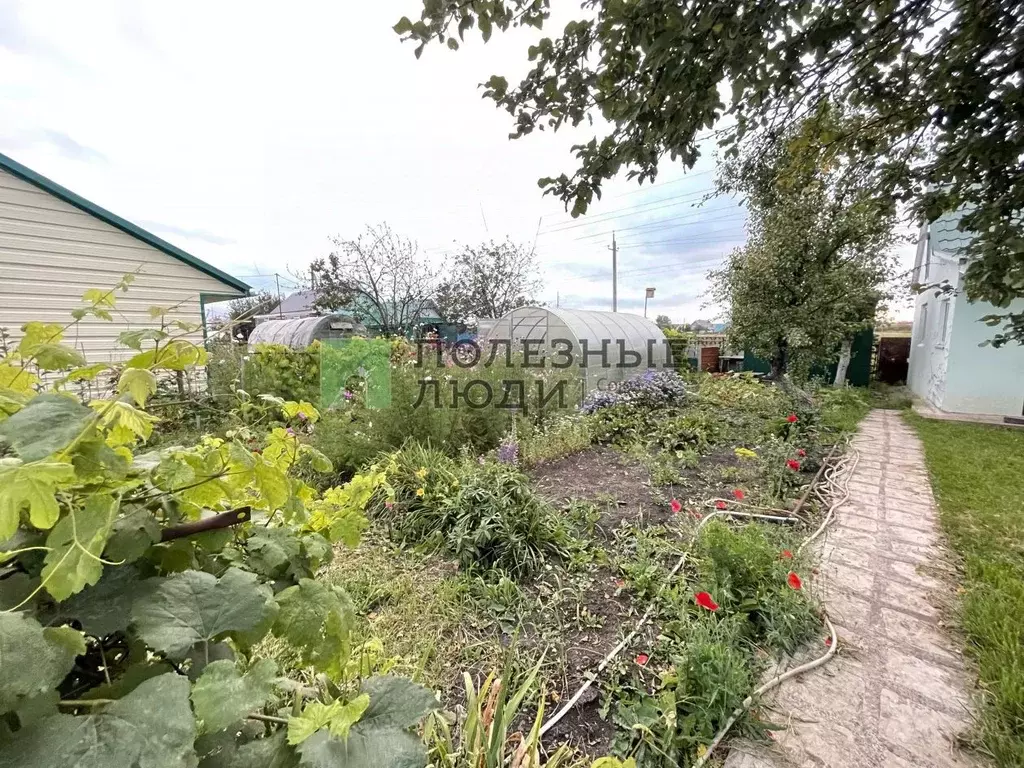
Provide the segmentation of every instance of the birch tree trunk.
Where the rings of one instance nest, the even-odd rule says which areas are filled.
[[[833,386],[836,387],[841,387],[845,385],[847,373],[852,353],[852,338],[846,338],[842,341],[841,352],[837,367],[836,375]]]

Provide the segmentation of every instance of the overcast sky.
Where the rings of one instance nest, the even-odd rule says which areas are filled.
[[[668,314],[675,321],[717,316],[715,308],[703,308],[704,273],[744,240],[742,209],[726,198],[693,207],[713,183],[712,147],[691,172],[666,162],[654,187],[615,179],[585,219],[571,220],[557,200],[541,196],[536,179],[576,169],[568,147],[593,135],[589,131],[540,133],[510,142],[511,118],[480,96],[479,84],[497,72],[515,83],[526,69],[526,48],[539,34],[534,30],[496,34],[486,46],[476,37],[456,52],[430,45],[419,61],[390,28],[403,15],[418,16],[418,0],[380,0],[371,3],[294,1],[285,5],[231,0],[158,3],[129,0],[0,0],[0,150],[61,184],[257,287],[272,288],[275,272],[287,278],[330,250],[328,236],[355,237],[366,225],[384,222],[417,242],[431,259],[457,244],[505,238],[536,245],[545,279],[542,300],[572,308],[611,309],[611,230],[619,242],[619,310],[642,312],[645,286],[658,288],[648,314]],[[562,13],[579,12],[577,3],[559,3]],[[571,16],[554,19],[551,30],[559,30]]]

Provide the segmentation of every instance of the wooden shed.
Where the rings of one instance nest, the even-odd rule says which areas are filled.
[[[125,273],[138,272],[129,292],[117,295],[117,310],[111,323],[87,316],[67,338],[91,363],[118,363],[135,352],[116,343],[119,334],[128,328],[159,327],[148,311],[151,306],[175,307],[174,318],[205,325],[205,303],[247,295],[250,286],[82,197],[0,153],[0,328],[5,328],[15,342],[21,337],[21,326],[32,320],[65,324],[71,321],[71,311],[82,305],[82,295],[89,288],[112,288]],[[204,334],[197,332],[193,340],[202,344]]]

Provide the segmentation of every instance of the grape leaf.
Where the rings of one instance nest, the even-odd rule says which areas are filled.
[[[234,661],[214,661],[207,666],[193,688],[192,699],[196,716],[203,724],[203,730],[208,732],[222,730],[245,718],[248,713],[263,706],[273,694],[277,675],[277,665],[270,659],[261,659],[242,675]]]
[[[37,528],[50,529],[59,518],[59,507],[55,494],[57,484],[71,482],[75,476],[74,469],[71,464],[53,462],[24,464],[14,459],[0,459],[0,541],[10,538],[18,528],[21,508],[28,507],[30,522]]]
[[[246,541],[246,546],[249,556],[249,565],[259,573],[267,577],[275,577],[283,574],[288,570],[287,566],[301,557],[302,544],[291,528],[261,528]]]
[[[55,371],[79,367],[86,364],[85,358],[76,350],[63,344],[53,343],[41,344],[34,352],[35,361],[40,370]]]
[[[253,478],[255,487],[259,491],[262,503],[258,501],[256,505],[271,511],[278,509],[288,501],[289,495],[289,484],[287,475],[280,469],[270,463],[260,460],[253,466]]]
[[[63,326],[59,324],[48,324],[37,321],[31,321],[21,326],[23,334],[18,346],[18,352],[23,359],[28,359],[44,344],[59,342],[63,336]]]
[[[33,462],[44,458],[66,447],[82,432],[93,417],[93,412],[73,398],[57,394],[43,394],[32,398],[26,406],[0,424],[0,438],[7,442],[25,462]]]
[[[36,620],[22,613],[0,613],[0,713],[10,711],[24,698],[42,694],[56,687],[73,667],[77,656],[86,652],[83,634],[69,627],[43,628]]]
[[[152,435],[153,424],[157,422],[158,418],[136,408],[129,403],[118,400],[110,400],[97,399],[89,401],[89,406],[100,414],[100,421],[107,430],[107,443],[113,447],[132,444],[139,438],[146,440]]]
[[[126,368],[120,378],[118,385],[118,392],[123,393],[128,392],[140,407],[144,407],[146,399],[157,392],[157,380],[155,374],[150,370],[139,368]]]
[[[60,714],[45,718],[16,733],[0,754],[0,768],[126,768],[189,768],[197,761],[192,747],[196,736],[195,723],[188,701],[189,686],[186,678],[173,674],[166,674],[148,680],[122,699],[84,716]]]
[[[288,743],[292,745],[300,744],[322,728],[343,741],[347,740],[351,728],[361,717],[369,705],[370,697],[364,693],[346,703],[336,700],[327,705],[317,701],[311,701],[303,709],[300,715],[288,718]]]
[[[286,744],[284,730],[279,730],[269,737],[257,739],[238,746],[233,744],[220,746],[202,759],[198,768],[294,768],[298,763],[298,757],[292,748]]]
[[[134,601],[131,613],[137,632],[148,645],[175,660],[183,659],[195,643],[212,640],[228,632],[249,630],[261,622],[271,596],[270,588],[258,583],[254,574],[231,567],[219,579],[208,573],[191,570],[169,577],[154,580],[152,592]]]
[[[35,390],[35,385],[39,383],[39,378],[29,370],[13,365],[8,360],[0,360],[0,389],[8,390],[19,394],[32,395]]]
[[[274,624],[273,632],[302,650],[304,661],[329,674],[337,674],[346,660],[349,649],[349,632],[354,619],[351,601],[343,590],[312,579],[304,578],[296,585],[284,590],[275,598],[280,610]]]
[[[46,555],[44,567],[41,574],[47,590],[56,600],[61,601],[97,582],[102,574],[103,564],[99,558],[104,549],[119,507],[119,500],[109,495],[94,494],[87,497],[84,506],[65,515],[55,526],[47,538],[47,546],[52,549]]]

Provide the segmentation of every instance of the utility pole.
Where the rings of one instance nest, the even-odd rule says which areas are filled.
[[[613,233],[611,249],[612,255],[612,311],[617,313],[617,247],[614,230]]]
[[[275,272],[275,278],[277,294],[278,302],[278,309],[279,319],[283,317],[281,304],[282,306],[282,298],[280,286],[279,274]]]

